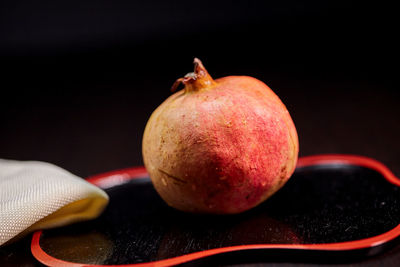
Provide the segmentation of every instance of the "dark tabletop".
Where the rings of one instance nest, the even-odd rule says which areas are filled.
[[[185,7],[180,4],[159,7],[161,2],[142,6],[137,3],[128,11],[122,12],[129,2],[109,10],[105,3],[99,4],[90,3],[76,11],[74,6],[28,6],[23,2],[5,4],[2,10],[2,39],[0,53],[4,69],[0,75],[1,100],[0,109],[0,158],[23,160],[39,160],[53,163],[81,177],[121,168],[143,165],[141,154],[141,139],[146,122],[152,112],[170,93],[169,88],[175,80],[192,70],[193,57],[199,57],[214,78],[230,75],[249,75],[262,80],[274,90],[286,105],[296,125],[300,142],[300,156],[325,153],[348,153],[372,157],[386,164],[396,175],[400,177],[400,115],[397,71],[392,64],[396,62],[393,19],[390,7],[368,6],[355,3],[318,4],[318,1],[298,4],[295,0],[281,4],[233,4],[227,1],[216,6],[193,4]],[[37,265],[29,251],[29,236],[15,244],[0,249],[0,262],[9,265]],[[400,244],[382,254],[348,263],[371,266],[400,266]],[[295,262],[287,259],[282,262],[249,263],[249,267],[271,264],[279,266],[314,266],[312,262]]]

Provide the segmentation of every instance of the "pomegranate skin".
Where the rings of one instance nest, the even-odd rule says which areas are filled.
[[[285,106],[274,92],[262,82],[254,78],[246,76],[230,76],[214,80],[210,77],[199,60],[195,58],[195,72],[177,80],[185,84],[185,88],[173,94],[160,105],[152,114],[145,128],[142,145],[143,160],[156,190],[167,204],[179,210],[197,213],[230,214],[243,212],[256,206],[268,198],[283,186],[294,172],[298,155],[298,138],[295,126]]]

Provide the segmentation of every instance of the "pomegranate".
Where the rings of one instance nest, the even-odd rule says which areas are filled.
[[[246,76],[230,76],[213,80],[199,59],[194,59],[195,71],[177,80],[171,89],[175,91],[180,84],[185,85],[183,89],[170,96],[153,112],[145,128],[142,145],[143,159],[155,189],[167,204],[179,210],[197,213],[230,214],[246,211],[266,200],[286,183],[294,171],[298,155],[298,139],[295,126],[285,106],[274,92],[260,80]]]

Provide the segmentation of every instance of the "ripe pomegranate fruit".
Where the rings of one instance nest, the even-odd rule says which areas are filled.
[[[195,70],[184,77],[177,80],[173,86],[173,92],[182,83],[185,88],[170,96],[152,114],[145,128],[142,146],[144,162],[156,190],[168,205],[183,211],[199,213],[229,214],[243,212],[261,203],[273,194],[285,184],[294,171],[298,154],[298,139],[295,126],[285,106],[274,92],[262,82],[254,78],[246,76],[231,76],[213,80],[199,60],[194,59]]]

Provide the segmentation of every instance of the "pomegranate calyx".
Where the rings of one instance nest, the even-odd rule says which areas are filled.
[[[188,73],[182,78],[177,79],[172,86],[171,90],[172,92],[176,91],[178,87],[182,84],[186,87],[184,87],[185,92],[189,92],[202,90],[208,88],[216,84],[216,83],[209,74],[202,63],[198,58],[195,58],[193,64],[194,62],[194,71]]]

